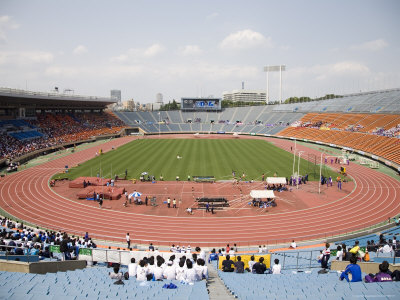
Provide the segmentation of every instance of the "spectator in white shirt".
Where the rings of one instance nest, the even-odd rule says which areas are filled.
[[[172,265],[175,266],[177,265],[175,260],[176,258],[175,254],[174,254],[169,257],[169,261],[167,262],[172,262]]]
[[[127,248],[130,249],[130,238],[129,233],[126,234]]]
[[[162,281],[163,279],[163,268],[161,267],[163,263],[163,261],[162,260],[158,260],[157,263],[157,265],[154,270],[154,278],[155,280]]]
[[[119,265],[115,265],[117,266],[114,266],[113,270],[114,271],[109,273],[109,277],[112,279],[122,280],[123,276],[122,272],[119,272]]]
[[[343,259],[343,251],[341,246],[339,245],[338,244],[337,249],[336,260],[338,261],[342,261]]]
[[[201,265],[200,266],[199,261],[203,261],[200,259],[198,259],[196,264],[194,264],[193,269],[195,270],[196,276],[196,281],[201,281],[203,277],[203,269]]]
[[[137,268],[137,280],[140,281],[147,281],[147,277],[149,273],[147,262],[145,260],[141,260],[139,263],[139,266]]]
[[[255,263],[255,259],[254,255],[250,257],[250,261],[248,263],[249,268],[248,271],[251,272],[253,271],[253,267],[256,262]]]
[[[186,260],[186,266],[187,268],[185,272],[185,281],[190,284],[194,284],[195,281],[197,281],[197,276],[195,270],[193,269],[193,265],[191,260],[187,259],[189,260]]]
[[[262,247],[263,246],[259,245],[258,253],[262,253],[263,251]]]
[[[154,257],[155,256],[151,256],[148,261],[148,271],[150,274],[154,274],[154,270],[156,266],[155,264]]]
[[[393,250],[394,249],[390,246],[388,245],[390,244],[386,243],[385,244],[383,247],[379,248],[379,252],[386,253],[391,253]]]
[[[202,269],[202,274],[201,279],[205,279],[208,280],[208,268],[205,264],[205,260],[201,259],[199,259],[198,258],[197,263]]]
[[[186,270],[184,266],[185,266],[185,260],[180,260],[179,265],[180,266],[176,267],[176,280],[182,281],[180,280],[185,280],[185,270]]]
[[[196,252],[200,252],[199,254],[199,258],[204,259],[202,260],[206,261],[206,252],[199,247],[196,247]]]
[[[279,259],[275,259],[274,262],[275,263],[273,267],[272,268],[272,274],[281,274],[281,265],[279,263]]]
[[[131,258],[131,262],[132,263],[128,264],[128,269],[129,277],[136,277],[137,272],[137,268],[138,266],[136,262],[135,264],[135,258]]]
[[[236,253],[238,252],[237,244],[235,242],[233,248]]]
[[[164,271],[162,276],[168,280],[175,280],[176,278],[176,270],[175,266],[174,266],[172,261],[168,261],[167,266]]]
[[[297,246],[294,240],[292,240],[292,242],[289,248],[294,249],[296,249]]]

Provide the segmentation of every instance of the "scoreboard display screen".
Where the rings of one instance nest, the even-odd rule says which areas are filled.
[[[209,100],[207,101],[197,101],[195,102],[195,106],[200,108],[209,107],[213,107],[211,108],[215,107],[215,101],[213,100]]]
[[[221,99],[217,98],[210,99],[200,98],[182,98],[181,101],[181,110],[203,111],[211,110],[215,111],[216,110],[221,110]]]

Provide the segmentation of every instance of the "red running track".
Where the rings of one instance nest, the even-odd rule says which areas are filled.
[[[210,246],[217,246],[232,242],[241,245],[254,245],[288,241],[292,239],[301,240],[308,240],[356,230],[380,222],[400,213],[400,182],[389,176],[359,165],[351,164],[347,169],[348,173],[356,182],[356,188],[345,197],[318,207],[263,216],[247,216],[212,218],[191,216],[183,217],[154,216],[96,208],[64,198],[53,192],[48,183],[53,174],[64,170],[65,165],[73,166],[94,157],[95,152],[102,148],[105,152],[131,141],[133,137],[124,137],[52,161],[2,178],[0,182],[0,205],[5,211],[18,218],[49,229],[65,231],[72,234],[83,235],[87,230],[94,238],[123,242],[126,232],[130,232],[131,239],[142,244],[151,242],[166,245],[174,243]],[[268,140],[287,151],[294,143],[288,140],[270,139]],[[298,149],[318,155],[318,151],[297,144]]]

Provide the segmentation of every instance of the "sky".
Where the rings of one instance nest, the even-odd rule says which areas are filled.
[[[70,89],[74,94],[109,97],[112,89],[122,90],[122,100],[132,99],[141,103],[155,102],[157,93],[162,93],[164,103],[186,97],[222,97],[222,93],[240,89],[243,81],[245,89],[263,91],[267,90],[267,77],[263,66],[286,65],[286,70],[282,74],[282,98],[306,96],[313,98],[332,93],[345,94],[400,87],[400,0],[341,0],[333,1],[321,0],[239,1],[233,0],[169,1],[73,0],[0,0],[0,87],[26,89],[33,91],[50,92],[57,86],[60,92]],[[279,72],[269,73],[269,94],[272,101],[279,99]]]

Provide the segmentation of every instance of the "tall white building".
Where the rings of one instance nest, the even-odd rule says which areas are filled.
[[[159,103],[161,106],[163,103],[163,97],[162,93],[157,93],[156,96],[156,103]]]
[[[119,101],[118,102],[119,106],[121,103],[121,90],[111,90],[111,98],[114,98]]]
[[[243,90],[234,90],[230,93],[228,92],[224,92],[223,95],[223,100],[226,100],[236,102],[240,102],[238,101],[245,102],[261,102],[265,103],[266,101],[266,92],[264,91],[257,91],[247,90],[241,89]]]

